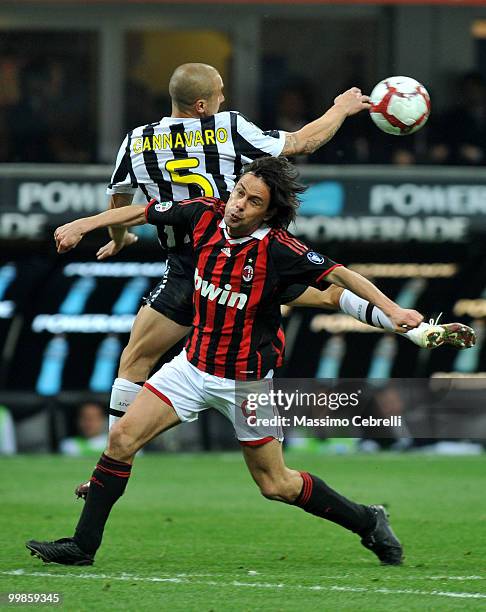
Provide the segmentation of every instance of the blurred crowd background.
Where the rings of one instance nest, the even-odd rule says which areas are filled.
[[[364,114],[349,122],[330,146],[306,158],[298,159],[299,163],[428,165],[481,165],[485,162],[486,120],[486,14],[481,7],[428,6],[414,7],[401,2],[399,6],[341,6],[315,5],[316,20],[304,2],[291,6],[247,6],[245,2],[228,3],[219,13],[214,6],[177,8],[163,1],[159,7],[146,7],[147,19],[152,16],[152,24],[137,25],[145,11],[125,1],[120,15],[107,5],[94,26],[95,11],[75,13],[77,2],[67,11],[57,7],[51,18],[40,10],[29,12],[29,6],[43,7],[42,2],[20,1],[14,16],[6,1],[0,43],[0,162],[57,163],[94,163],[112,160],[99,141],[103,138],[101,105],[106,104],[106,95],[112,96],[112,118],[121,132],[171,113],[166,85],[175,65],[194,58],[216,65],[225,79],[228,107],[251,112],[251,119],[266,129],[295,130],[330,106],[335,95],[355,84],[368,94],[378,81],[393,74],[407,73],[422,81],[432,96],[433,111],[427,129],[410,138],[391,139],[380,135]],[[117,73],[118,87],[105,92],[102,81],[110,78],[104,71]],[[233,9],[236,17],[230,26],[228,20]],[[243,63],[250,57],[254,64]],[[60,20],[68,31],[60,29]],[[102,1],[93,4],[103,8]]]
[[[335,95],[354,85],[369,94],[376,83],[389,75],[410,75],[423,83],[432,97],[432,114],[426,126],[413,136],[395,137],[381,133],[365,113],[347,120],[332,142],[312,155],[295,158],[309,187],[295,232],[315,248],[369,276],[394,299],[429,316],[463,321],[476,327],[479,343],[469,351],[422,351],[407,341],[360,328],[341,315],[313,311],[287,312],[287,364],[279,376],[366,379],[425,378],[444,375],[477,380],[486,377],[485,325],[486,303],[486,9],[482,2],[411,4],[404,0],[374,4],[361,2],[265,3],[239,1],[223,3],[107,2],[6,0],[0,8],[0,452],[55,450],[72,454],[90,452],[106,425],[102,412],[106,405],[117,362],[141,299],[161,273],[154,233],[142,228],[138,245],[118,256],[114,269],[88,267],[105,236],[99,233],[69,257],[57,258],[51,238],[53,228],[71,219],[102,210],[106,205],[105,187],[120,143],[127,130],[169,114],[168,80],[175,67],[190,60],[216,65],[225,82],[225,109],[238,109],[264,129],[296,130],[331,107]],[[166,436],[166,448],[224,448],[234,443],[225,423],[212,414],[184,431]],[[413,409],[399,391],[382,394],[370,411],[374,414],[404,414]],[[447,436],[439,421],[432,437],[410,438],[396,448],[428,446]],[[486,438],[484,425],[475,412],[485,394],[475,386],[470,407],[477,425],[476,439]],[[453,395],[447,411],[462,410],[460,396]],[[397,439],[384,444],[378,432],[373,442],[378,447],[395,445]],[[357,445],[340,443],[332,447],[346,453]],[[457,438],[468,438],[457,425]],[[482,448],[472,440],[471,453]]]

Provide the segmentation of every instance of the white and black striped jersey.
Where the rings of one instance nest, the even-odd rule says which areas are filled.
[[[278,156],[282,152],[285,141],[285,132],[275,130],[264,132],[238,112],[225,111],[204,119],[164,117],[160,121],[136,128],[127,134],[118,152],[115,169],[107,190],[107,194],[134,193],[139,186],[148,201],[154,198],[159,202],[184,200],[202,196],[215,197],[226,201],[244,164],[263,156]],[[158,233],[162,248],[178,251],[188,239],[183,235],[172,235],[163,229]]]

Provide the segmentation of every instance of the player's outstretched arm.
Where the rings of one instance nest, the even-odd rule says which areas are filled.
[[[54,236],[58,253],[64,253],[76,247],[85,234],[99,228],[113,226],[120,226],[127,227],[146,223],[145,212],[145,206],[141,205],[133,205],[117,209],[109,210],[94,216],[81,218],[57,228],[54,233]]]
[[[371,107],[370,98],[362,93],[359,88],[353,87],[335,98],[333,106],[323,115],[319,118],[306,125],[296,132],[287,133],[284,147],[281,154],[289,156],[300,154],[309,154],[314,152],[332,138],[341,126],[346,117],[356,114]]]
[[[405,332],[418,326],[423,320],[423,316],[417,311],[410,309],[404,309],[390,299],[384,294],[371,282],[359,274],[343,266],[339,266],[332,270],[326,277],[326,281],[342,287],[348,289],[362,298],[375,305],[385,313],[396,327],[396,331]]]
[[[108,230],[111,240],[100,248],[96,253],[97,259],[101,260],[115,255],[125,247],[133,244],[138,241],[138,237],[135,234],[128,232],[126,227],[118,225],[108,227]],[[133,193],[116,193],[111,195],[108,209],[114,209],[130,205],[133,200]]]

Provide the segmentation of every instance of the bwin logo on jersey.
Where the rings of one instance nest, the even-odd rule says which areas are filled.
[[[173,203],[172,201],[165,201],[167,202],[163,202],[157,203],[155,204],[154,209],[158,212],[165,212],[169,210],[172,207]]]
[[[195,291],[200,292],[202,297],[206,297],[210,301],[217,301],[217,303],[231,307],[235,307],[239,309],[243,309],[249,296],[241,293],[231,291],[232,287],[230,284],[225,284],[224,289],[218,287],[202,279],[197,268],[196,268],[194,277]]]
[[[318,253],[311,251],[307,252],[307,257],[309,260],[311,262],[318,265],[324,263],[325,259],[323,256]]]

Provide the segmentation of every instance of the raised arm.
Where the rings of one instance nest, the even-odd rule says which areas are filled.
[[[286,134],[285,142],[282,154],[288,156],[300,154],[309,154],[314,152],[332,138],[341,126],[346,117],[356,114],[365,109],[369,109],[371,106],[369,97],[362,94],[359,88],[353,87],[335,98],[333,106],[323,115],[319,118],[305,125],[298,131]]]
[[[64,253],[76,247],[85,234],[99,228],[113,226],[129,227],[146,223],[145,212],[145,206],[141,205],[133,205],[120,208],[115,208],[93,216],[81,218],[59,227],[55,231],[54,236],[58,253]]]

